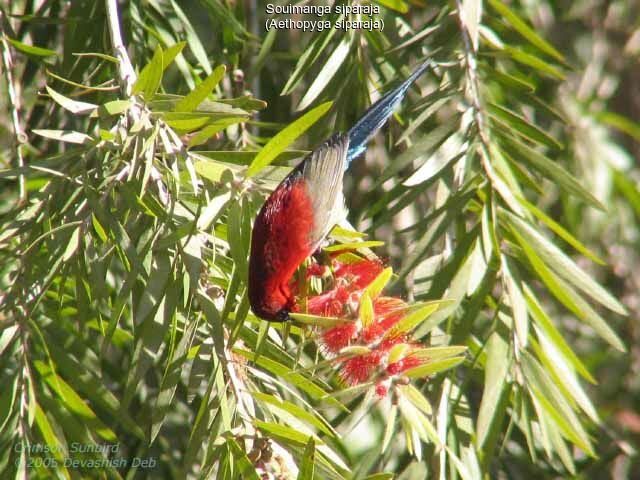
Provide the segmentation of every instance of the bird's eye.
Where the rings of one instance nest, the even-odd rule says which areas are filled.
[[[281,309],[276,315],[276,317],[277,321],[281,321],[282,322],[291,320],[291,316],[290,318],[289,313],[286,309]]]

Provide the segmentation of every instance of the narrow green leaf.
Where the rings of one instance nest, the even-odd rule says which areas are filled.
[[[12,342],[15,337],[18,330],[18,325],[16,324],[5,327],[0,335],[0,358],[5,350],[9,345],[10,346]]]
[[[510,265],[505,255],[501,255],[502,261],[503,273],[510,304],[512,311],[512,315],[515,325],[515,329],[520,349],[527,346],[529,330],[529,324],[527,306],[522,292],[521,283],[515,276],[515,265]]]
[[[386,417],[386,424],[380,451],[381,453],[385,453],[394,435],[395,431],[395,424],[397,416],[398,410],[397,405],[392,405],[390,410]]]
[[[547,337],[548,341],[552,342],[556,349],[562,353],[564,357],[568,360],[578,373],[593,384],[597,383],[584,364],[567,343],[562,335],[554,325],[542,307],[529,287],[525,286],[524,294],[532,317],[538,327],[544,332]]]
[[[598,302],[613,311],[622,315],[627,315],[626,308],[614,297],[608,292],[588,274],[578,266],[575,262],[544,236],[541,234],[529,224],[523,220],[510,213],[505,212],[508,216],[510,221],[527,240],[537,252],[541,254],[547,264],[551,266],[556,273]]]
[[[179,55],[187,44],[187,41],[181,41],[169,47],[163,51],[163,71],[167,69],[172,63],[177,55]]]
[[[337,434],[331,425],[316,411],[308,407],[304,408],[286,400],[282,400],[272,395],[254,391],[250,393],[254,399],[286,412],[296,419],[304,422],[313,426],[325,434],[330,437],[336,438]]]
[[[408,333],[413,330],[427,319],[433,313],[441,307],[439,306],[453,303],[447,300],[443,301],[435,301],[427,302],[414,311],[405,316],[400,320],[385,334],[384,338],[392,338],[400,334]]]
[[[523,372],[528,381],[528,387],[531,393],[551,418],[554,423],[559,427],[565,437],[584,451],[587,455],[594,456],[595,454],[592,448],[587,434],[578,418],[567,402],[565,398],[557,389],[546,373],[539,364],[527,351],[522,351],[521,362],[523,368]]]
[[[508,388],[507,377],[511,363],[511,358],[509,354],[509,344],[495,331],[489,338],[486,345],[487,359],[484,374],[484,389],[477,421],[477,438],[478,448],[482,451],[488,441],[497,441],[496,437],[503,419],[504,410],[500,408],[503,392]]]
[[[328,112],[332,105],[332,102],[326,102],[313,109],[286,127],[272,138],[257,155],[249,167],[246,173],[246,177],[251,177],[268,165],[295,140],[300,136],[318,120]]]
[[[96,110],[98,106],[90,103],[74,100],[71,99],[57,92],[51,88],[47,84],[46,89],[47,91],[54,101],[60,105],[64,108],[75,114],[83,114],[90,113]]]
[[[545,73],[554,78],[560,80],[564,80],[565,76],[561,71],[536,56],[514,47],[507,46],[503,49],[516,61],[533,68]]]
[[[369,327],[374,321],[374,314],[373,303],[371,298],[365,290],[362,296],[360,301],[359,310],[359,318],[363,328]]]
[[[600,336],[620,351],[626,351],[625,346],[615,332],[575,291],[552,272],[548,268],[536,252],[518,232],[512,226],[512,232],[529,260],[533,268],[556,298],[580,319],[586,322],[593,327]]]
[[[348,55],[351,47],[351,35],[346,35],[338,46],[327,60],[323,67],[316,77],[297,107],[298,111],[304,110],[314,101],[336,74],[338,70]]]
[[[536,217],[543,222],[555,233],[578,251],[600,265],[605,265],[605,262],[593,253],[585,246],[558,223],[535,206],[522,197],[517,198],[520,203]]]
[[[248,457],[246,453],[232,437],[227,438],[227,443],[232,451],[235,462],[234,465],[234,469],[242,480],[260,480],[261,476],[257,472],[256,468]]]
[[[535,169],[539,171],[561,186],[564,190],[576,196],[591,205],[603,211],[607,210],[593,194],[582,186],[580,182],[555,162],[524,143],[503,132],[498,131],[498,134],[516,151],[522,156],[523,160],[532,165]]]
[[[42,57],[45,57],[58,55],[56,51],[50,49],[29,45],[26,44],[14,39],[8,38],[6,39],[18,50],[26,54],[31,55]]]
[[[523,116],[508,109],[494,103],[489,103],[487,108],[490,116],[501,123],[515,130],[525,138],[537,143],[556,149],[562,149],[563,145],[557,140],[545,132],[536,125],[528,120]]]
[[[377,3],[385,7],[395,11],[399,13],[404,14],[408,12],[408,7],[407,3],[402,0],[373,0]]]
[[[96,433],[105,440],[109,442],[116,442],[117,440],[115,433],[101,422],[93,411],[73,389],[61,378],[52,371],[48,365],[43,362],[37,360],[33,363],[37,370],[52,390],[56,392],[67,409],[82,419],[88,425],[95,429]]]
[[[384,242],[380,241],[364,241],[360,242],[342,243],[338,243],[323,248],[323,250],[329,252],[333,252],[347,250],[355,250],[371,248],[380,246],[384,246]]]
[[[206,142],[215,135],[230,126],[246,121],[246,117],[231,117],[218,120],[209,121],[204,128],[189,139],[188,146],[192,147],[200,145]]]
[[[195,111],[198,107],[212,92],[223,77],[226,71],[226,66],[223,64],[215,68],[213,72],[185,97],[176,104],[175,111],[178,112],[190,112]]]
[[[298,322],[308,325],[313,325],[323,327],[331,327],[345,324],[352,321],[347,319],[336,317],[327,317],[316,315],[296,313],[290,313],[289,316]]]
[[[377,276],[365,289],[364,294],[368,295],[372,299],[376,299],[382,292],[388,283],[391,278],[393,274],[393,270],[390,266],[381,271]]]
[[[40,136],[63,142],[78,144],[89,144],[95,141],[94,139],[86,134],[74,131],[57,130],[41,129],[34,129],[32,132]]]
[[[171,0],[171,4],[179,20],[185,31],[187,43],[191,51],[201,66],[207,74],[211,74],[212,70],[206,50],[199,38],[195,29],[182,9],[175,0]]]
[[[43,438],[51,453],[52,457],[56,459],[59,463],[59,467],[66,473],[67,478],[69,478],[66,468],[63,464],[65,459],[66,451],[62,442],[57,437],[45,413],[39,404],[37,404],[35,418],[36,424]]]
[[[635,140],[640,141],[640,124],[616,113],[604,111],[596,115],[596,118],[610,126],[619,130],[634,138]]]
[[[315,464],[315,443],[313,437],[310,436],[307,444],[303,453],[301,466],[297,478],[299,480],[313,480],[314,476]]]
[[[489,0],[489,4],[511,24],[515,30],[532,44],[545,53],[553,57],[557,60],[563,62],[564,58],[556,49],[540,36],[503,3],[499,0]]]
[[[158,46],[151,61],[144,67],[133,86],[132,93],[135,95],[142,93],[146,101],[151,101],[153,98],[161,83],[163,68],[163,54],[162,49]]]
[[[449,358],[426,363],[426,364],[404,371],[402,374],[410,378],[423,378],[452,368],[458,365],[464,361],[466,357],[452,357],[454,358]]]

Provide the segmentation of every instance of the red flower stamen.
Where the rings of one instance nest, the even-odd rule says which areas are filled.
[[[318,295],[309,296],[306,300],[307,312],[313,315],[346,319],[344,324],[326,328],[319,332],[319,341],[325,353],[335,356],[340,370],[340,375],[346,384],[353,386],[374,380],[377,381],[375,389],[377,396],[382,397],[388,393],[393,377],[404,371],[422,364],[424,360],[409,353],[392,364],[388,364],[390,350],[396,345],[407,341],[408,333],[392,330],[407,313],[407,304],[399,298],[383,296],[373,297],[373,321],[364,327],[358,317],[358,313],[361,299],[365,290],[385,268],[378,260],[363,259],[349,263],[343,262],[332,256],[333,281],[329,282],[330,287]],[[307,279],[326,275],[328,267],[318,264],[311,264],[307,269]],[[351,346],[367,346],[367,352],[346,358],[339,356],[342,350]]]

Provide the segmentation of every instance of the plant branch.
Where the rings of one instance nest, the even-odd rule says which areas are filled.
[[[119,81],[123,92],[127,97],[131,96],[132,88],[137,78],[137,76],[134,70],[126,48],[122,39],[119,18],[117,0],[105,0],[105,4],[110,38],[115,55],[118,60],[118,67]]]
[[[0,8],[0,47],[2,51],[2,66],[7,86],[12,123],[14,131],[16,143],[15,147],[16,153],[16,165],[20,172],[18,176],[19,188],[19,203],[23,203],[27,201],[26,178],[23,169],[25,164],[22,150],[23,144],[27,143],[27,137],[22,129],[20,121],[20,101],[15,88],[13,76],[13,60],[4,27],[6,19],[5,11]]]

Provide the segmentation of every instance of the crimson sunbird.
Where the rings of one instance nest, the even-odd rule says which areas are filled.
[[[336,133],[303,159],[278,186],[267,199],[258,214],[253,226],[248,278],[248,295],[252,310],[258,317],[271,321],[283,321],[289,319],[289,314],[295,306],[295,300],[289,285],[290,281],[298,267],[317,249],[331,230],[342,218],[344,210],[344,200],[342,192],[344,174],[352,161],[365,151],[367,143],[383,125],[404,97],[409,87],[425,70],[431,63],[427,59],[405,81],[374,103],[347,133]]]

